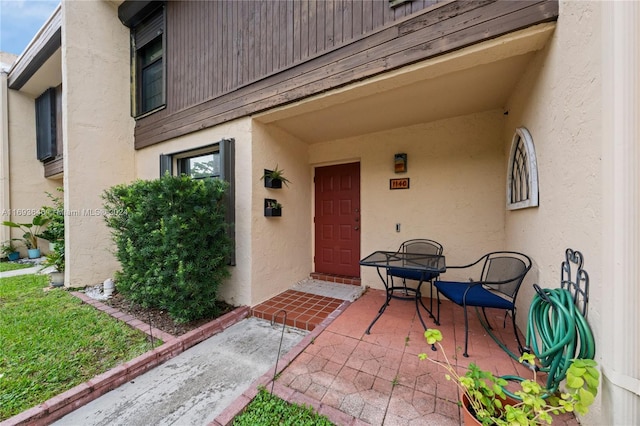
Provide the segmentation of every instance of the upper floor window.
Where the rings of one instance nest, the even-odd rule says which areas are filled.
[[[532,138],[530,134],[526,128],[522,127],[517,129],[512,141],[509,160],[507,190],[507,209],[512,210],[538,206],[538,184],[537,161]]]
[[[44,169],[44,177],[49,178],[57,178],[62,177],[63,170],[63,154],[62,115],[62,85],[58,85],[57,87],[48,89],[35,99],[36,139],[36,151],[37,159],[43,163]]]
[[[164,6],[161,6],[132,28],[133,51],[135,64],[135,76],[133,80],[135,87],[135,95],[134,110],[137,117],[153,111],[165,105],[165,40],[164,35],[165,19]]]
[[[56,88],[49,88],[35,100],[36,132],[37,158],[42,162],[46,162],[55,158],[57,154],[57,133],[56,129],[57,125],[56,114]]]

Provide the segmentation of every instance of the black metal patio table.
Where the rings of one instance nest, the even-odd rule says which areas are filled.
[[[372,327],[384,312],[391,299],[415,300],[416,311],[425,331],[427,328],[420,312],[420,305],[433,317],[431,310],[424,305],[421,294],[421,287],[426,277],[446,272],[445,257],[442,255],[415,253],[409,253],[385,251],[376,251],[360,261],[360,265],[376,267],[379,276],[384,285],[386,292],[386,299],[384,303],[380,308],[377,315],[366,330],[366,334],[369,334]],[[388,268],[403,269],[410,271],[415,271],[420,273],[420,279],[416,288],[401,286],[397,286],[389,285],[388,279],[384,278],[381,272],[382,269],[387,270]],[[398,291],[403,292],[398,295]]]

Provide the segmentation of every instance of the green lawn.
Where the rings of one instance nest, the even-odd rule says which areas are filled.
[[[236,417],[233,422],[233,426],[270,426],[274,425],[285,426],[333,426],[326,416],[323,416],[314,411],[312,407],[295,404],[291,404],[269,393],[266,389],[262,388],[243,413]]]
[[[34,266],[33,264],[27,263],[19,264],[21,263],[1,262],[0,263],[0,272],[2,272],[20,269],[28,268]]]
[[[43,291],[47,284],[47,277],[35,274],[0,279],[0,421],[17,414],[151,349],[145,334],[89,306],[62,289]]]

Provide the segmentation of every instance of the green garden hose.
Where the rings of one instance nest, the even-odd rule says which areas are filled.
[[[535,294],[530,307],[527,326],[525,351],[533,353],[539,361],[541,366],[537,369],[547,374],[547,381],[546,386],[551,395],[557,390],[560,383],[565,377],[572,360],[576,358],[593,359],[595,355],[595,342],[590,327],[582,314],[576,307],[570,292],[565,288],[547,289],[542,289],[534,283]],[[500,347],[514,359],[518,360],[519,356],[510,351],[491,331],[478,312],[478,316],[483,326],[487,332]],[[525,379],[517,376],[502,376],[505,380],[514,381],[521,381]],[[504,392],[514,397],[510,392]]]
[[[537,358],[542,366],[540,370],[548,374],[547,379],[547,388],[554,393],[558,388],[559,384],[565,377],[572,360],[577,358],[584,359],[593,359],[595,355],[595,341],[590,327],[581,312],[577,309],[572,296],[568,290],[563,288],[543,289],[534,284],[536,293],[530,306],[526,337],[526,344]]]

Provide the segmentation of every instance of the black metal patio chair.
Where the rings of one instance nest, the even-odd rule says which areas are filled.
[[[522,353],[522,345],[516,327],[516,308],[515,304],[518,291],[532,264],[531,259],[522,253],[505,251],[487,253],[476,261],[468,265],[460,266],[447,266],[447,270],[456,269],[477,268],[481,265],[481,275],[475,279],[471,278],[466,282],[436,280],[434,284],[437,290],[438,302],[438,310],[436,322],[439,323],[440,306],[440,294],[463,308],[465,321],[465,346],[463,355],[468,358],[468,319],[467,306],[481,307],[486,321],[489,324],[485,308],[505,309],[505,326],[507,313],[511,312],[514,330],[519,349]]]
[[[434,318],[432,313],[433,285],[433,280],[439,276],[438,273],[415,271],[410,271],[400,268],[389,267],[386,271],[387,273],[387,279],[391,279],[391,287],[394,287],[393,282],[394,277],[402,279],[403,286],[406,288],[406,280],[414,280],[420,282],[430,282],[430,291],[431,303],[428,311],[431,317]],[[402,242],[397,252],[406,253],[442,255],[443,250],[443,246],[439,243],[433,240],[427,239],[413,239]],[[405,289],[405,294],[408,292]]]

